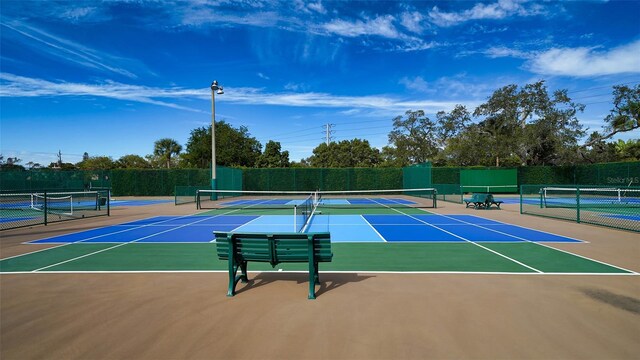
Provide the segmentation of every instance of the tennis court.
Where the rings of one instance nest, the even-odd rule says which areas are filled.
[[[61,235],[41,238],[27,243],[57,245],[51,248],[1,260],[0,269],[3,273],[23,272],[92,271],[226,271],[228,263],[216,259],[213,232],[330,232],[335,254],[334,261],[323,265],[322,271],[438,272],[564,274],[636,274],[630,270],[553,248],[554,244],[583,242],[579,239],[485,218],[477,214],[436,214],[427,210],[434,205],[432,196],[416,197],[396,194],[346,197],[342,194],[313,194],[298,198],[290,194],[276,196],[272,193],[251,196],[217,197],[211,209],[184,216],[158,216]],[[273,269],[268,265],[257,264],[251,270],[305,270],[305,264],[280,265]]]
[[[502,210],[484,211],[444,202],[433,208],[432,198],[382,194],[365,197],[328,196],[308,209],[304,196],[265,202],[265,195],[250,199],[233,196],[203,202],[201,211],[190,205],[157,204],[112,207],[113,215],[4,231],[0,267],[3,337],[8,358],[103,358],[105,353],[114,358],[214,358],[280,358],[282,354],[327,358],[421,358],[428,353],[440,358],[459,357],[507,358],[517,354],[533,357],[606,357],[612,354],[625,359],[637,349],[637,305],[637,244],[632,233],[550,219],[520,216],[517,204],[505,204]],[[237,297],[227,298],[228,264],[218,259],[212,231],[297,231],[303,226],[307,232],[330,231],[332,239],[333,262],[320,264],[320,282],[317,301],[307,301],[307,264],[249,263],[250,283],[239,286]],[[361,344],[334,339],[348,339],[355,333],[365,341]],[[558,339],[569,344],[579,343],[583,346],[558,347]],[[349,347],[326,347],[328,341]],[[392,344],[407,343],[400,352]],[[33,346],[33,339],[42,339],[39,346]],[[521,345],[533,341],[535,347]]]

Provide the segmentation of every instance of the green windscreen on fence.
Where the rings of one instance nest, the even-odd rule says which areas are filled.
[[[517,193],[518,187],[517,168],[511,169],[463,169],[460,173],[460,184],[463,192],[469,192],[509,193]]]
[[[188,183],[175,185],[174,196],[175,204],[196,203],[196,194],[198,190],[206,190],[211,189],[211,174],[210,169],[200,169],[202,173],[206,172],[207,176],[205,177],[198,178],[198,182],[189,184]],[[217,190],[242,190],[243,178],[241,169],[221,166],[217,166],[216,177]]]
[[[403,188],[408,189],[412,189],[427,188],[431,187],[432,181],[432,167],[431,163],[427,162],[428,163],[419,164],[408,167],[402,168],[403,178]]]
[[[402,189],[402,169],[398,168],[251,168],[244,169],[242,173],[244,190],[255,191],[305,191],[324,190],[322,191],[389,189]]]
[[[15,190],[26,191],[67,190],[81,190],[104,189],[110,188],[112,179],[111,170],[76,170],[66,171],[46,168],[48,169],[18,170],[0,170],[0,188],[4,191],[11,191]]]
[[[614,187],[640,186],[640,161],[559,166],[523,166],[516,169],[468,169],[456,167],[428,167],[414,166],[406,168],[298,168],[229,170],[231,175],[226,174],[224,168],[219,167],[218,188],[242,188],[246,190],[353,190],[433,187],[437,184],[442,185],[439,191],[456,192],[455,186],[463,185],[463,192],[502,192],[499,187],[515,192],[514,185],[537,184],[585,184]],[[211,179],[210,169],[123,169],[101,170],[63,170],[46,168],[29,170],[0,170],[0,192],[13,192],[17,190],[28,192],[51,190],[76,191],[111,189],[114,196],[166,196],[177,195],[176,186],[210,187]],[[430,182],[424,177],[431,171]]]
[[[579,165],[575,167],[576,184],[591,184],[598,185],[619,187],[640,186],[640,162],[619,162],[617,163],[604,163],[588,165]]]

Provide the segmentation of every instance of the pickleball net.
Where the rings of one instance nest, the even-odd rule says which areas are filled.
[[[304,232],[310,223],[312,218],[315,213],[320,202],[320,194],[316,191],[308,196],[301,204],[295,204],[293,209],[294,223],[294,232]]]
[[[436,192],[434,188],[422,188],[418,189],[390,189],[368,190],[334,191],[266,191],[212,190],[199,190],[196,194],[197,209],[292,209],[295,205],[304,208],[309,201],[321,209],[356,209],[379,208],[437,208]]]

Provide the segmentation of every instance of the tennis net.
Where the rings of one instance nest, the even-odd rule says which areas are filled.
[[[436,192],[435,188],[424,188],[422,189],[368,190],[342,191],[317,191],[313,193],[317,206],[326,209],[375,208],[399,208],[404,207],[427,208],[437,208]],[[228,190],[199,190],[196,195],[197,209],[290,209],[296,206],[303,207],[310,196],[310,192],[290,191],[250,191]]]

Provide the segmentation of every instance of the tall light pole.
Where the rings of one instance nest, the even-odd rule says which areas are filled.
[[[211,143],[212,147],[211,174],[211,190],[217,190],[216,175],[216,162],[215,139],[215,94],[224,94],[223,87],[218,85],[217,80],[214,80],[211,85],[212,107],[212,139]],[[217,194],[213,194],[212,200],[217,200]]]

